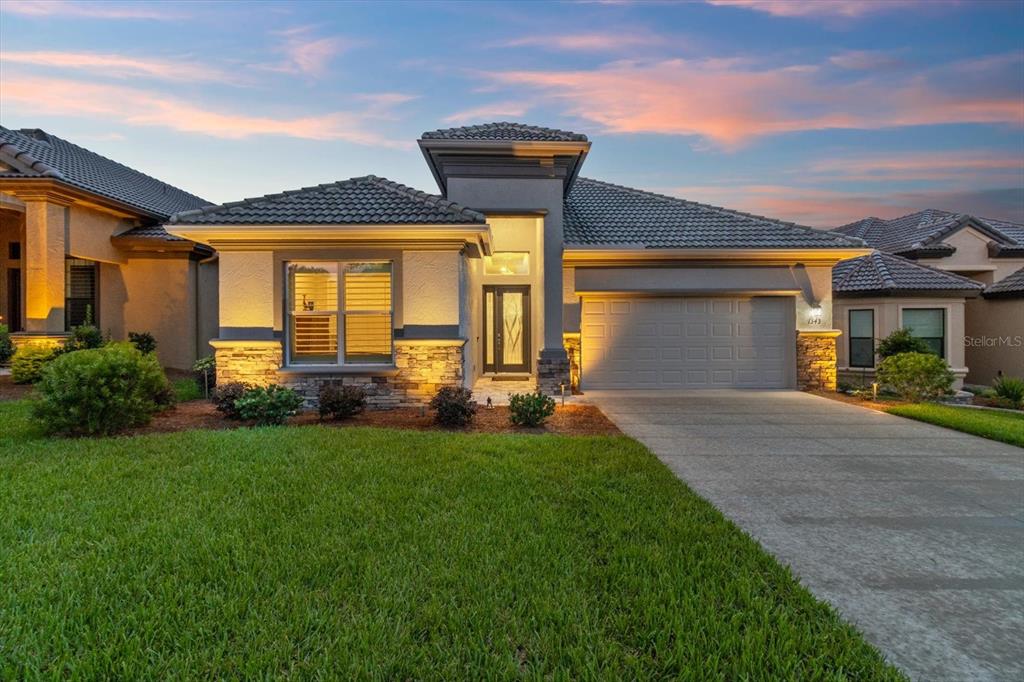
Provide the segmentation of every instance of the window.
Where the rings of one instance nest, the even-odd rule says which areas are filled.
[[[862,310],[849,310],[849,367],[867,368],[874,367],[875,350],[874,345],[874,312],[871,308]]]
[[[529,275],[529,254],[526,252],[497,252],[492,255],[484,257],[484,273],[488,275]]]
[[[69,258],[65,260],[65,326],[67,330],[84,324],[88,321],[94,324],[98,324],[97,308],[97,293],[98,271],[97,263],[85,260]]]
[[[21,246],[20,242],[16,241],[8,242],[8,259],[13,260],[20,260],[21,256]]]
[[[924,341],[931,351],[944,358],[945,310],[941,309],[903,309],[902,314],[902,323],[904,327],[910,330],[912,335]]]
[[[392,287],[390,263],[357,263],[310,262],[288,264],[289,362],[293,364],[390,364],[392,360]]]

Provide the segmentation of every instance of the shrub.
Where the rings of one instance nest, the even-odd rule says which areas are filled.
[[[33,404],[32,415],[46,432],[68,435],[107,435],[147,423],[162,406],[170,389],[163,371],[153,355],[144,355],[128,343],[115,343],[103,347],[62,354],[46,367],[38,387],[40,399]]]
[[[913,336],[910,330],[905,328],[895,330],[888,336],[880,341],[876,350],[878,357],[882,359],[903,353],[919,353],[926,354],[932,352],[925,342],[918,338]]]
[[[550,397],[545,395],[538,389],[535,393],[515,394],[511,395],[509,405],[511,422],[515,425],[534,427],[540,426],[555,410],[555,401]]]
[[[172,387],[175,402],[186,402],[199,399],[203,397],[203,393],[198,383],[192,378],[183,378],[174,381]]]
[[[1020,406],[1024,406],[1024,379],[1011,377],[1000,377],[993,385],[993,389],[997,397],[1007,401],[1015,407]]]
[[[192,368],[195,378],[199,385],[207,395],[213,390],[216,385],[216,362],[214,356],[207,356],[196,361]]]
[[[363,412],[366,405],[366,396],[365,391],[361,386],[347,385],[338,386],[324,383],[319,390],[319,413],[321,420],[328,416],[334,419],[344,419],[354,416]]]
[[[234,405],[241,419],[254,422],[258,426],[276,425],[283,424],[288,417],[296,414],[303,403],[303,399],[295,390],[279,385],[271,385],[266,387],[257,387],[249,389],[239,398],[235,401]]]
[[[462,386],[447,386],[441,388],[431,400],[429,406],[436,411],[435,421],[443,426],[459,427],[467,425],[474,417],[477,407],[472,398],[472,391]]]
[[[61,354],[59,347],[32,345],[26,345],[19,348],[11,360],[11,374],[13,382],[19,384],[37,383],[42,377],[42,373],[45,366]]]
[[[0,324],[0,365],[6,365],[14,354],[15,352],[15,348],[11,339],[8,326],[4,324]]]
[[[939,398],[950,391],[954,378],[945,361],[933,353],[911,353],[902,353],[885,358],[879,365],[877,373],[878,381],[892,390],[901,398],[915,402],[919,401]]]
[[[96,327],[90,324],[84,324],[72,328],[69,336],[65,342],[64,346],[64,350],[69,352],[90,349],[96,349],[102,347],[105,342],[102,332]]]
[[[214,389],[211,399],[215,405],[217,410],[224,414],[227,419],[242,419],[235,403],[253,386],[240,382],[230,382]]]
[[[147,332],[128,332],[128,340],[143,354],[150,354],[155,352],[157,344],[154,336]]]

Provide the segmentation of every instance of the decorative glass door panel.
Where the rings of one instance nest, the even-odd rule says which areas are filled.
[[[530,311],[528,286],[484,286],[484,372],[530,372],[530,367]]]

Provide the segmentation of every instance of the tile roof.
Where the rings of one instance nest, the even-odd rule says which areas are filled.
[[[832,270],[833,292],[838,295],[859,293],[948,291],[979,292],[985,287],[981,283],[959,275],[923,265],[911,260],[893,254],[877,251],[872,254],[839,262]]]
[[[1024,297],[1024,268],[1021,268],[1008,276],[986,288],[983,294],[987,297]]]
[[[573,132],[512,122],[494,122],[485,124],[450,128],[425,132],[421,135],[421,139],[481,141],[537,141],[560,142],[584,142],[588,140],[587,136]]]
[[[432,195],[373,175],[368,175],[347,180],[268,195],[176,214],[169,221],[175,224],[304,224],[481,224],[487,222],[484,215],[436,195]]]
[[[565,200],[564,223],[566,246],[627,246],[650,249],[661,248],[838,248],[863,247],[862,242],[835,233],[648,192],[581,177],[577,179]]]
[[[14,160],[16,168],[0,173],[0,178],[52,178],[73,186],[116,201],[163,220],[175,212],[207,206],[210,202],[53,135],[40,130],[11,130],[0,126],[0,153]]]
[[[941,241],[968,222],[972,222],[988,233],[997,244],[1013,248],[1024,246],[1024,225],[1007,221],[989,219],[934,209],[928,209],[890,220],[870,217],[833,229],[837,232],[865,240],[869,246],[893,253],[906,253],[930,249],[950,248]]]

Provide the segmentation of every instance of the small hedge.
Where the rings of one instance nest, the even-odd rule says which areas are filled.
[[[511,423],[518,426],[536,427],[541,425],[555,410],[555,400],[544,394],[538,389],[535,393],[517,394],[512,394],[509,401],[510,417]]]
[[[74,351],[90,349],[96,349],[102,347],[106,341],[101,331],[96,327],[90,324],[85,324],[72,328],[69,335],[64,344],[64,349],[69,352]]]
[[[251,421],[258,426],[279,425],[285,423],[287,418],[296,414],[303,405],[303,399],[295,390],[279,385],[271,385],[266,387],[256,387],[248,390],[234,402],[234,406],[240,418],[247,421]]]
[[[146,332],[128,332],[128,339],[138,350],[144,354],[154,353],[157,347],[157,343],[154,336],[150,333]]]
[[[113,343],[98,349],[89,349],[62,354],[45,367],[38,389],[40,398],[33,403],[32,416],[47,433],[66,435],[108,435],[148,423],[153,415],[170,402],[170,388],[161,367],[153,355],[144,355],[128,343]]]
[[[253,386],[240,382],[231,382],[220,386],[216,387],[211,397],[212,402],[216,405],[216,410],[221,412],[226,418],[238,420],[242,418],[235,403]]]
[[[4,324],[0,324],[0,365],[6,365],[14,355],[15,349],[13,342],[10,337],[9,327]]]
[[[877,372],[877,380],[884,386],[894,392],[903,399],[914,402],[937,399],[949,393],[955,378],[945,361],[938,356],[931,353],[908,352],[886,357],[879,365]]]
[[[41,380],[44,367],[61,354],[62,350],[58,347],[31,344],[21,346],[14,355],[10,362],[12,380],[17,384],[25,384],[36,383]]]
[[[321,420],[329,417],[336,420],[349,418],[364,412],[366,405],[366,392],[361,386],[349,385],[340,386],[328,384],[323,384],[320,389],[318,398],[319,414]]]
[[[460,386],[449,386],[440,388],[430,402],[430,407],[436,411],[435,420],[440,425],[452,427],[463,427],[470,423],[475,415],[477,406],[473,400],[471,390]]]
[[[932,352],[925,342],[918,338],[913,336],[909,329],[903,328],[894,331],[879,342],[876,353],[881,360],[904,353],[918,353],[927,354]]]
[[[999,400],[1004,401],[1009,407],[1024,407],[1024,379],[1012,377],[1000,377],[993,385],[993,389],[996,396]]]

